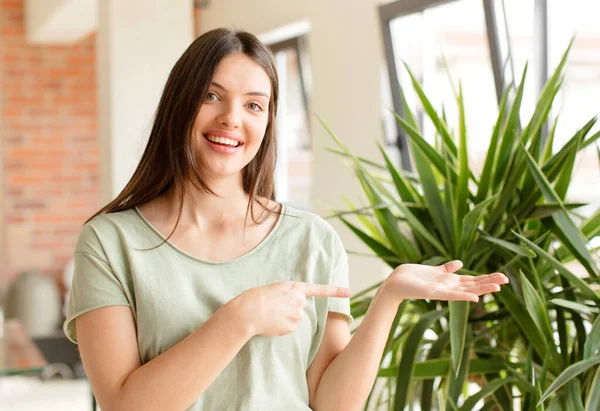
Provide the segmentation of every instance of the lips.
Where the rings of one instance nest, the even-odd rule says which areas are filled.
[[[244,143],[242,138],[237,134],[221,130],[209,130],[205,132],[204,131],[203,135],[206,139],[210,141],[208,137],[216,137],[216,138],[229,140],[231,142],[236,142],[238,143],[237,147],[241,147]]]
[[[242,144],[241,142],[222,137],[220,137],[212,135],[208,135],[204,137],[207,141],[213,144],[222,146],[227,147],[235,148],[239,148]]]

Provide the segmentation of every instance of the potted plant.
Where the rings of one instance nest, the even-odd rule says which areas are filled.
[[[461,302],[405,301],[400,305],[382,358],[378,380],[366,406],[386,404],[386,409],[400,410],[418,401],[421,410],[444,409],[470,410],[474,408],[512,410],[600,410],[600,321],[599,268],[589,241],[600,234],[600,209],[587,219],[580,218],[572,211],[583,205],[565,202],[577,153],[597,140],[600,132],[590,136],[596,117],[584,125],[559,150],[553,150],[556,121],[550,130],[547,140],[542,140],[542,127],[548,121],[550,109],[561,84],[569,48],[554,73],[545,86],[529,121],[522,128],[519,120],[527,67],[517,86],[508,89],[503,96],[481,174],[470,168],[462,90],[459,86],[455,93],[459,116],[457,134],[450,130],[443,114],[438,113],[407,65],[407,71],[426,115],[437,131],[436,145],[426,142],[404,96],[404,114],[394,116],[408,137],[415,172],[411,174],[398,169],[380,145],[383,160],[381,165],[354,155],[332,131],[320,121],[340,148],[330,150],[347,158],[370,205],[359,208],[347,201],[348,210],[337,211],[329,218],[338,218],[372,250],[375,256],[393,268],[407,262],[436,265],[454,259],[463,260],[462,274],[477,275],[490,272],[503,272],[511,278],[510,286],[475,303]],[[377,285],[355,294],[351,300],[352,315],[357,318],[364,316]],[[567,263],[578,263],[585,271],[585,276],[575,274]]]

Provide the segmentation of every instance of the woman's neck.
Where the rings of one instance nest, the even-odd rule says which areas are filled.
[[[199,227],[216,226],[239,224],[245,218],[249,197],[244,191],[241,185],[210,185],[216,195],[195,187],[191,183],[186,186],[183,200],[180,224],[185,225],[194,225]],[[163,217],[174,222],[177,218],[181,204],[180,190],[172,190],[157,202],[156,206],[161,208]]]

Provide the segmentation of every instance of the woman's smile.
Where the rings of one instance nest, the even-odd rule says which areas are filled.
[[[208,143],[211,148],[215,151],[222,154],[234,154],[243,146],[243,142],[235,140],[225,137],[218,136],[213,134],[203,134],[204,138]]]

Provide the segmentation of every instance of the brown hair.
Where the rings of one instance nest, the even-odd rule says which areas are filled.
[[[207,92],[217,65],[226,55],[242,52],[261,66],[269,77],[271,85],[268,120],[265,136],[256,155],[242,171],[243,189],[249,196],[246,218],[249,210],[255,223],[262,223],[274,212],[257,201],[257,196],[275,200],[274,175],[277,149],[275,123],[278,100],[278,78],[273,56],[269,49],[250,33],[236,30],[216,29],[204,34],[193,41],[174,66],[167,80],[155,115],[154,122],[147,145],[133,176],[118,196],[91,217],[88,221],[101,214],[116,212],[136,207],[176,188],[180,205],[177,220],[170,237],[178,226],[181,216],[187,181],[191,181],[196,188],[217,195],[208,185],[196,160],[191,133],[192,127]],[[256,220],[252,204],[256,201],[268,214],[260,221]]]

